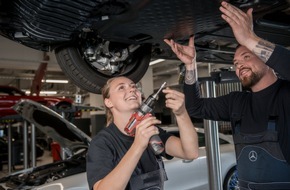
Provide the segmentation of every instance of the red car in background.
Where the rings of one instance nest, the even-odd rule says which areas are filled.
[[[22,91],[14,87],[10,86],[0,86],[0,118],[6,116],[12,115],[16,115],[17,113],[11,108],[21,99],[31,99],[29,100],[35,101],[50,108],[53,108],[59,110],[68,110],[72,108],[73,104],[73,100],[68,98],[64,98],[49,96],[31,96],[27,95]]]

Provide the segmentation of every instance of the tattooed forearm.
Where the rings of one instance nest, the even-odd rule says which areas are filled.
[[[186,84],[190,85],[195,83],[198,79],[197,72],[196,55],[196,52],[195,55],[193,59],[192,60],[192,64],[188,67],[186,67],[185,80],[185,84]]]
[[[192,70],[186,70],[185,79],[185,83],[189,85],[194,84],[197,80],[196,69]]]
[[[254,47],[253,52],[261,59],[265,62],[269,61],[268,60],[272,54],[274,50],[275,46],[275,44],[262,40],[263,41],[259,41],[257,45]]]

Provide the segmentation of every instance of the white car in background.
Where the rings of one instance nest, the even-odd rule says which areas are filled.
[[[164,160],[165,168],[168,177],[168,181],[165,182],[165,190],[186,190],[190,189],[199,190],[209,190],[208,172],[205,142],[205,133],[203,128],[196,128],[198,136],[199,142],[199,157],[194,160],[185,160],[177,158],[174,158],[170,160]],[[232,136],[219,133],[220,154],[221,166],[222,182],[224,190],[234,190],[237,186],[237,180],[236,162],[235,151]],[[170,127],[161,127],[171,133],[179,137],[178,127],[168,126]]]
[[[24,170],[12,174],[6,177],[0,179],[0,189],[15,189],[56,190],[89,190],[86,177],[86,152],[90,142],[91,138],[71,123],[64,119],[57,113],[38,103],[30,100],[22,100],[13,107],[23,118],[32,123],[42,131],[49,135],[53,140],[58,142],[68,156],[68,158],[64,160]],[[177,158],[170,160],[164,160],[165,167],[169,180],[165,182],[165,190],[205,190],[209,189],[207,162],[206,158],[205,139],[203,129],[197,128],[200,146],[199,151],[199,158],[192,160],[185,160]],[[236,163],[233,141],[231,137],[219,133],[220,150],[221,152],[221,166],[224,189],[228,190],[233,189],[237,186],[237,176],[235,167]],[[175,135],[178,135],[178,127],[164,127],[162,128]]]

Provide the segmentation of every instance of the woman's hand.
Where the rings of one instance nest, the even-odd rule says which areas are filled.
[[[157,119],[155,118],[157,117],[151,116],[143,120],[136,126],[135,137],[134,143],[138,144],[141,147],[145,150],[147,148],[149,141],[150,137],[154,135],[159,134],[159,129],[155,126],[161,123],[161,121]]]
[[[172,156],[180,158],[189,160],[194,159],[198,157],[198,141],[197,134],[194,127],[192,122],[186,110],[185,105],[185,98],[184,94],[178,91],[167,88],[162,91],[165,93],[166,102],[165,100],[166,107],[170,108],[175,115],[176,121],[179,128],[179,132],[180,138],[175,137],[171,137],[167,140],[165,145],[166,153]]]
[[[186,113],[185,103],[184,101],[185,97],[184,94],[178,91],[170,89],[171,88],[167,88],[163,90],[163,92],[165,95],[166,100],[165,102],[165,106],[168,108],[172,109],[172,112],[177,116],[182,115],[180,114]]]

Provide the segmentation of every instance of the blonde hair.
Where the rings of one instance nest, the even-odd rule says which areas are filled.
[[[110,90],[111,84],[116,78],[120,78],[118,77],[113,77],[115,78],[110,78],[103,87],[102,90],[103,102],[106,98],[110,98],[110,92],[109,94]],[[107,126],[111,123],[112,123],[114,119],[113,115],[111,111],[108,107],[105,106],[106,116],[106,126]]]

